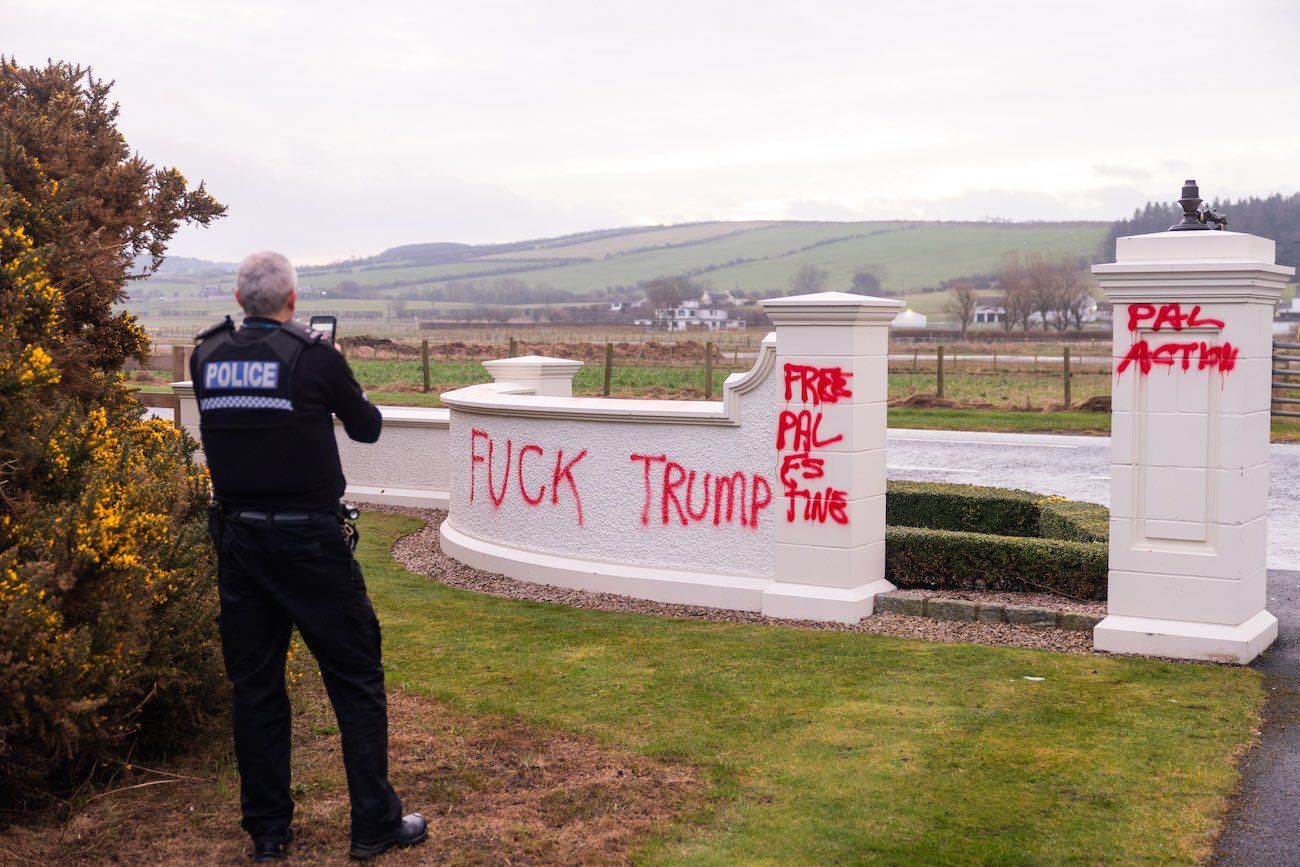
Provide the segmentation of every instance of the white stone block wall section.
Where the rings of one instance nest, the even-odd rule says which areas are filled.
[[[1101,650],[1242,663],[1249,662],[1277,637],[1277,620],[1265,609],[1269,420],[1273,310],[1292,268],[1275,265],[1273,241],[1245,234],[1215,231],[1184,231],[1120,238],[1115,263],[1095,266],[1094,273],[1114,308],[1111,526],[1108,617],[1095,628],[1095,645]]]
[[[764,302],[778,330],[764,340],[753,369],[727,378],[722,401],[661,401],[572,398],[570,382],[579,362],[533,357],[487,363],[496,382],[445,393],[442,400],[450,409],[450,515],[442,526],[442,549],[469,565],[531,581],[671,602],[764,612],[772,616],[853,622],[872,612],[873,595],[894,588],[884,581],[884,458],[887,331],[900,303],[836,292]]]
[[[350,502],[410,506],[445,509],[448,504],[448,449],[449,411],[442,408],[396,407],[379,407],[384,419],[381,439],[375,444],[358,443],[349,439],[343,431],[342,424],[335,419],[336,437],[348,487],[345,495]],[[199,415],[192,383],[184,381],[173,384],[173,390],[178,399],[178,421],[195,439],[199,439]]]

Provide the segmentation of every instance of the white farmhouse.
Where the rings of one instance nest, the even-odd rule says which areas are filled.
[[[682,332],[693,329],[719,330],[744,328],[746,323],[743,319],[731,317],[729,309],[725,307],[707,307],[702,305],[701,300],[685,300],[678,307],[655,310],[655,328],[673,332]]]

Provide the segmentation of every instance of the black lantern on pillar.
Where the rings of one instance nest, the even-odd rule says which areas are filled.
[[[1193,178],[1184,182],[1181,197],[1178,201],[1184,211],[1182,221],[1170,227],[1168,231],[1193,231],[1215,229],[1223,230],[1227,228],[1227,217],[1217,212],[1204,203],[1200,196],[1197,183]]]

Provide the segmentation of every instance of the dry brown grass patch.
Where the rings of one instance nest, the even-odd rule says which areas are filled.
[[[430,823],[430,840],[420,847],[384,856],[396,864],[528,864],[623,863],[646,835],[699,805],[705,787],[691,766],[670,765],[600,746],[588,740],[494,717],[477,717],[438,702],[393,689],[389,696],[391,777],[408,810],[423,811]],[[248,840],[238,826],[238,784],[226,723],[208,733],[205,746],[157,769],[186,779],[131,769],[75,809],[68,821],[29,817],[0,833],[0,861],[14,863],[138,864],[148,862],[174,864],[238,863],[247,860]],[[314,668],[295,689],[294,753],[295,835],[291,860],[298,863],[346,863],[349,811],[337,727]]]

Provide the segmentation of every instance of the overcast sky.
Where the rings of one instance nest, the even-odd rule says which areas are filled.
[[[124,135],[146,158],[202,180],[231,210],[214,228],[179,233],[172,253],[235,260],[251,249],[276,247],[303,264],[371,253],[402,242],[514,240],[609,226],[721,219],[1114,219],[1150,198],[1173,199],[1184,176],[1200,179],[1204,194],[1230,197],[1300,190],[1300,5],[1293,0],[993,2],[989,0],[657,2],[379,0],[375,2],[191,2],[187,0],[0,0],[0,49],[27,65],[53,58],[86,64],[115,82]]]

